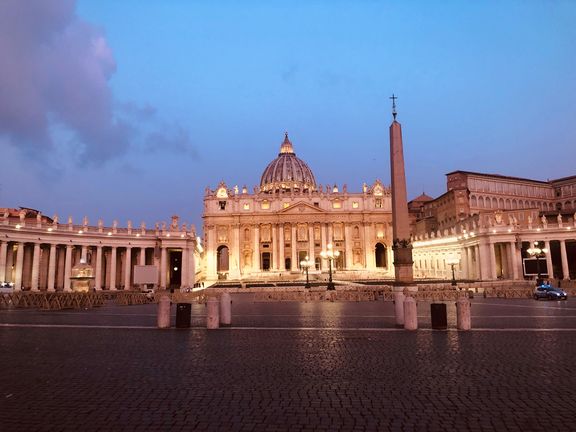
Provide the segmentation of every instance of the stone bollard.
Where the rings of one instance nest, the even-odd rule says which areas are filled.
[[[220,326],[231,326],[231,297],[228,292],[224,292],[220,298]]]
[[[207,301],[207,329],[215,329],[219,328],[219,307],[220,301],[215,297],[209,297]]]
[[[396,327],[404,327],[404,303],[405,297],[403,293],[399,291],[393,293],[394,300],[395,318],[395,323]]]
[[[418,326],[417,313],[417,307],[416,302],[414,298],[409,296],[405,298],[403,306],[404,306],[404,328],[407,330],[417,330]]]
[[[158,328],[170,328],[170,310],[171,302],[169,296],[165,295],[160,298],[158,303],[157,318],[157,324]]]
[[[471,305],[469,300],[463,297],[458,299],[456,303],[457,313],[457,330],[471,330]]]

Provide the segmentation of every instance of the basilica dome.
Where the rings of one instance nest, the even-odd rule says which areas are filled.
[[[307,164],[296,156],[294,152],[293,147],[286,133],[277,158],[270,163],[263,172],[260,183],[260,190],[263,192],[272,192],[280,190],[288,191],[293,190],[307,191],[308,190],[316,190],[316,184],[314,176]]]

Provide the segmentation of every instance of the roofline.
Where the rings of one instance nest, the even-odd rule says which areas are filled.
[[[462,173],[484,177],[493,177],[510,180],[517,180],[537,183],[549,185],[553,182],[558,180],[551,180],[547,181],[531,179],[511,176],[507,176],[498,174],[482,173],[470,171],[461,170],[457,170],[444,174],[447,176],[458,173]]]

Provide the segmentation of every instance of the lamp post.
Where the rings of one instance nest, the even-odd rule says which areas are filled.
[[[452,277],[451,284],[452,286],[456,287],[457,285],[455,274],[454,266],[458,264],[459,264],[460,260],[459,258],[455,256],[450,256],[446,261],[447,264],[451,266]]]
[[[541,258],[545,257],[545,256],[548,251],[546,248],[541,248],[538,246],[539,242],[534,242],[531,248],[527,249],[527,253],[531,256],[536,258],[536,264],[537,274],[536,285],[538,286],[542,284],[542,281],[539,262]]]
[[[335,286],[332,279],[332,262],[340,256],[340,252],[334,249],[331,243],[327,245],[327,249],[320,252],[321,257],[328,260],[329,264],[329,281],[327,286],[327,290],[335,290]]]
[[[310,261],[308,256],[306,256],[305,259],[300,261],[300,266],[305,270],[306,276],[306,281],[305,288],[309,289],[311,286],[309,282],[309,269],[312,264],[312,261]]]

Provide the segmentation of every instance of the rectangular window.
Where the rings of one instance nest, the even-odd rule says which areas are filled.
[[[375,198],[375,207],[378,208],[382,208],[382,200],[381,198],[377,198],[376,200]]]
[[[244,211],[245,210],[249,210],[250,209],[250,205],[247,203],[246,202],[243,206]]]
[[[355,209],[359,208],[359,203],[355,201],[352,203],[352,207]]]
[[[226,206],[226,201],[219,201],[219,206],[220,210],[225,210]]]
[[[263,201],[262,201],[261,205],[261,209],[264,209],[265,210],[270,208],[270,202],[266,200],[265,200]]]

